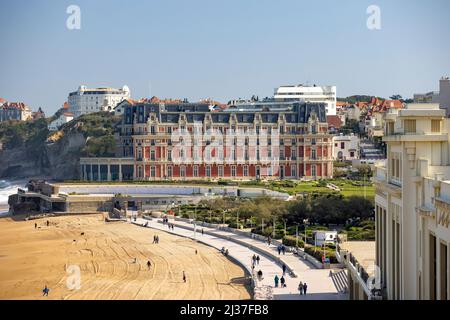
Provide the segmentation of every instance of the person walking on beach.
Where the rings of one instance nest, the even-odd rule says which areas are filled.
[[[47,228],[49,225],[49,220],[47,220],[46,222]]]
[[[283,274],[284,276],[286,272],[286,268],[287,268],[285,264],[282,265]]]
[[[278,275],[275,275],[274,280],[276,289],[278,287],[279,279]]]
[[[151,262],[148,260],[147,265],[149,270],[151,267]]]
[[[49,292],[49,289],[46,284],[43,290],[42,289],[43,293],[43,296],[48,296]]]
[[[256,261],[257,265],[259,265],[260,260],[260,256],[258,255],[257,254]]]
[[[183,282],[186,283],[186,275],[184,270],[183,273]]]
[[[307,287],[306,281],[303,285],[303,291],[305,296],[307,294],[307,290],[308,286]]]
[[[298,288],[300,295],[303,295],[303,284],[301,280],[298,287]]]
[[[153,244],[156,243],[156,235],[154,235],[153,240],[152,244],[153,242]]]
[[[37,229],[37,223],[34,224],[35,229]]]

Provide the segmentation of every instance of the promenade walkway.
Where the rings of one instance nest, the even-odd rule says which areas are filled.
[[[251,273],[252,256],[255,254],[261,257],[260,264],[255,267],[255,271],[261,270],[263,273],[263,280],[257,283],[257,287],[267,286],[274,287],[274,278],[277,274],[281,279],[282,271],[282,263],[286,264],[298,277],[294,277],[286,271],[285,277],[287,288],[273,288],[273,293],[274,299],[287,300],[341,300],[348,299],[347,295],[338,292],[329,273],[331,271],[324,269],[317,269],[309,263],[291,253],[278,255],[276,247],[272,245],[270,247],[264,242],[229,232],[212,228],[197,226],[194,234],[194,225],[184,222],[178,221],[172,222],[175,226],[174,230],[169,230],[168,226],[162,224],[160,219],[147,220],[138,218],[135,224],[142,226],[143,224],[148,222],[148,227],[160,230],[184,237],[188,237],[216,248],[219,250],[223,247],[227,248],[231,257],[238,261]],[[308,283],[308,295],[300,295],[297,289],[300,281]],[[203,228],[203,234],[200,232]]]

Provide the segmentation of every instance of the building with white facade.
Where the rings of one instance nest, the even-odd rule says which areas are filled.
[[[301,85],[282,86],[275,89],[274,98],[280,101],[303,100],[306,102],[319,102],[327,104],[326,111],[326,115],[336,115],[336,86],[317,86],[315,85],[311,86],[299,84]]]
[[[360,138],[353,134],[345,136],[341,134],[341,135],[333,137],[333,160],[350,160],[359,159],[360,155]]]
[[[387,145],[387,165],[378,167],[375,179],[376,191],[376,259],[380,272],[381,289],[386,299],[399,299],[450,300],[450,127],[450,119],[445,118],[445,110],[440,109],[438,104],[411,104],[402,110],[394,110],[386,115],[385,137],[383,139]]]
[[[66,112],[64,113],[62,113],[58,118],[53,121],[48,125],[48,129],[51,131],[56,131],[64,124],[73,120],[74,116],[72,113]]]
[[[75,117],[79,117],[80,115],[90,113],[102,111],[113,111],[116,105],[122,101],[130,98],[130,91],[128,87],[124,85],[121,89],[109,88],[98,88],[90,89],[85,86],[80,86],[78,90],[70,93],[68,99],[69,108],[70,112],[74,114]]]

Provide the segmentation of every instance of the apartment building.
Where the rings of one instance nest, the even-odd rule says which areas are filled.
[[[450,300],[450,146],[450,119],[445,118],[445,110],[440,109],[438,104],[408,104],[405,109],[392,109],[386,116],[385,135],[383,139],[387,145],[387,165],[378,167],[375,179],[376,189],[376,259],[380,272],[381,291],[386,299],[433,299]]]
[[[116,133],[117,145],[116,158],[101,159],[89,158],[81,158],[81,178],[87,180],[164,180],[226,179],[239,180],[268,179],[305,179],[330,178],[333,172],[332,155],[332,136],[328,134],[328,125],[326,121],[325,104],[319,103],[265,101],[240,106],[239,110],[231,111],[227,109],[223,111],[211,110],[210,103],[159,103],[139,102],[131,104],[122,104],[123,112],[123,120]]]
[[[111,88],[98,88],[90,89],[85,86],[80,86],[77,91],[71,92],[68,97],[68,103],[70,112],[74,114],[74,117],[79,117],[80,115],[90,113],[102,111],[113,111],[117,104],[126,99],[130,99],[130,90],[126,85],[119,89]]]
[[[326,115],[336,115],[336,105],[337,101],[336,94],[336,86],[320,86],[312,85],[312,86],[300,84],[300,85],[281,86],[281,87],[275,89],[274,99],[280,101],[295,101],[302,100],[306,102],[321,103],[326,103]]]

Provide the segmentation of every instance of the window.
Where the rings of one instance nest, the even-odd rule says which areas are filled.
[[[151,150],[150,155],[151,160],[154,161],[155,161],[155,150]]]
[[[168,177],[172,177],[173,171],[173,170],[172,166],[168,166],[167,168],[168,172],[167,171]]]
[[[142,167],[140,166],[138,166],[138,178],[141,178],[143,174],[142,169]]]
[[[167,157],[168,161],[172,161],[172,150],[168,150],[167,153]]]
[[[208,166],[206,166],[206,175],[207,177],[211,177],[211,168],[208,164]]]
[[[180,175],[181,177],[185,177],[186,171],[185,166],[181,166],[180,169]]]
[[[416,133],[416,120],[404,120],[404,124],[403,122],[404,128],[404,132],[405,134],[412,133]]]
[[[291,166],[291,175],[292,177],[296,177],[297,175],[296,170],[296,166]]]
[[[196,164],[193,168],[193,175],[194,177],[198,177],[198,167]]]
[[[150,169],[150,176],[152,177],[156,177],[156,169],[153,165]]]
[[[316,175],[316,165],[312,165],[311,168],[311,176],[315,177]]]
[[[297,156],[297,150],[295,149],[291,149],[291,156],[292,160],[296,160]]]
[[[232,166],[231,169],[231,173],[232,177],[236,177],[236,166]]]
[[[248,175],[248,169],[249,169],[247,165],[245,166],[244,166],[243,170],[243,174],[246,178]]]
[[[345,142],[341,142],[341,147],[339,148],[344,149],[345,149]]]
[[[223,166],[219,166],[218,169],[218,173],[219,177],[223,177],[224,173],[224,169]]]
[[[315,160],[316,158],[316,149],[312,149],[311,152],[311,159]]]
[[[439,120],[431,120],[431,132],[435,133],[439,133],[440,131],[441,121]]]

